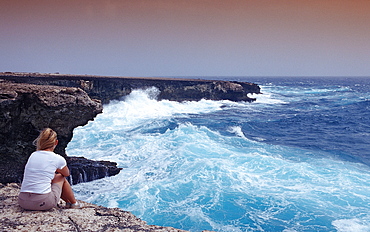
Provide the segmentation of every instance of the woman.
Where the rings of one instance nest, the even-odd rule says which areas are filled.
[[[49,128],[45,128],[40,134],[36,140],[37,151],[33,152],[29,158],[25,168],[24,176],[18,200],[19,205],[26,210],[48,210],[57,206],[57,204],[61,197],[66,203],[66,207],[71,208],[78,208],[80,207],[75,198],[71,186],[65,177],[71,175],[66,164],[66,160],[61,156],[53,152],[58,143],[57,137],[57,133]]]

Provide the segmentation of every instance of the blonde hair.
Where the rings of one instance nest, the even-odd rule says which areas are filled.
[[[37,150],[44,150],[52,148],[54,148],[57,138],[57,133],[53,130],[51,128],[47,128],[42,131],[41,132],[37,139],[34,141],[34,145],[38,146],[37,147]]]

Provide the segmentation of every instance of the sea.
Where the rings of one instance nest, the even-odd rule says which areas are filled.
[[[90,159],[115,161],[123,169],[118,175],[72,186],[77,198],[81,200],[108,207],[117,207],[131,212],[149,224],[168,226],[190,231],[281,231],[285,232],[304,231],[318,231],[361,232],[370,231],[370,77],[203,77],[200,79],[226,80],[250,82],[260,85],[262,94],[249,95],[257,99],[254,103],[207,100],[179,102],[157,99],[159,92],[157,88],[138,89],[119,100],[115,100],[103,106],[103,112],[86,125],[75,129],[72,141],[68,144],[67,151],[68,156],[83,156]]]

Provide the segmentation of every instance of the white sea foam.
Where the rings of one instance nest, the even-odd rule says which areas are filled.
[[[230,133],[234,133],[236,135],[240,137],[245,138],[244,133],[243,134],[242,130],[240,126],[236,126],[232,127],[229,127],[228,130]]]
[[[370,222],[368,221],[365,222],[355,218],[356,219],[342,219],[333,221],[332,225],[333,224],[334,225],[338,232],[369,232],[370,230]]]
[[[165,118],[178,114],[193,114],[206,113],[221,110],[222,102],[203,100],[195,102],[185,102],[181,103],[173,101],[164,100],[160,101],[155,100],[159,90],[153,87],[145,90],[135,90],[122,101],[114,101],[108,105],[104,106],[103,115],[97,117],[97,121],[101,117],[106,120],[107,117],[112,118],[114,126],[132,127],[141,123],[146,120]]]
[[[254,104],[268,105],[279,104],[286,104],[288,103],[290,99],[287,99],[278,92],[276,90],[272,90],[270,86],[260,86],[261,88],[261,93],[263,94],[254,94],[252,97],[256,98],[256,102],[255,100]]]
[[[276,94],[269,93],[267,92],[263,92],[263,94],[261,94],[255,97],[256,98],[256,102],[254,103],[261,104],[287,104],[287,102],[280,99],[278,97]]]

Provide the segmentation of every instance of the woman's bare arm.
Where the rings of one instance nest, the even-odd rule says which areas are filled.
[[[70,174],[70,172],[67,166],[65,166],[65,167],[61,169],[57,169],[56,172],[61,174],[65,177],[69,176]]]

